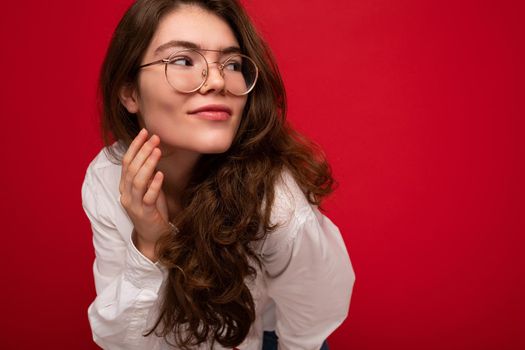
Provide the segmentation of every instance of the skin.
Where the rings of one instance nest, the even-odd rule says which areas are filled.
[[[160,236],[169,232],[168,219],[172,218],[181,210],[179,196],[186,184],[193,167],[202,154],[221,153],[229,149],[239,126],[242,114],[247,98],[230,95],[225,92],[224,81],[215,64],[211,64],[206,84],[194,93],[186,94],[177,92],[166,81],[163,64],[146,67],[140,71],[136,87],[121,87],[120,100],[130,113],[136,113],[144,130],[133,140],[122,161],[122,174],[119,188],[121,195],[121,202],[134,224],[133,240],[138,249],[153,262],[157,260],[154,251],[155,244]],[[145,53],[142,65],[168,56],[175,48],[157,54],[153,53],[157,47],[172,40],[182,40],[194,42],[206,49],[218,50],[231,46],[239,46],[232,30],[224,20],[214,14],[194,5],[183,5],[163,17]],[[224,104],[232,110],[231,118],[225,121],[213,121],[195,117],[187,112],[209,104]],[[202,51],[209,63],[219,61],[222,57],[216,52]]]

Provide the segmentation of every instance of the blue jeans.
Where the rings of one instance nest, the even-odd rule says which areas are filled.
[[[262,350],[277,350],[278,338],[275,332],[276,331],[264,331],[263,340],[263,346]],[[322,345],[323,346],[319,349],[322,350],[329,350],[328,344],[326,340],[325,340]]]

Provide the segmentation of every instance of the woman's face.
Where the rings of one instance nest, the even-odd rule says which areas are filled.
[[[171,152],[180,151],[202,154],[211,153],[221,153],[228,150],[237,131],[247,98],[246,96],[238,97],[226,93],[224,82],[215,64],[209,64],[208,78],[205,85],[195,92],[187,94],[176,91],[167,83],[163,63],[141,68],[139,73],[137,88],[128,92],[128,97],[121,98],[128,111],[139,116],[140,124],[148,130],[150,135],[155,134],[160,137],[163,156],[168,156]],[[232,30],[224,20],[214,14],[194,5],[182,5],[162,18],[143,59],[142,64],[166,58],[172,53],[185,48],[178,46],[170,46],[158,52],[160,46],[173,41],[183,41],[193,43],[204,49],[221,50],[232,46],[240,47]],[[226,120],[212,120],[203,118],[201,114],[190,113],[197,109],[211,104],[224,106],[230,109],[231,114]],[[223,55],[219,52],[200,51],[210,63],[224,60],[228,55]]]

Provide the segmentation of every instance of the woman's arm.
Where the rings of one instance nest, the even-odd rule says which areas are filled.
[[[94,341],[104,349],[147,349],[152,337],[144,337],[140,335],[146,330],[148,317],[158,297],[158,293],[163,280],[163,274],[159,265],[154,263],[142,255],[130,241],[124,240],[111,219],[111,205],[102,192],[100,182],[92,173],[89,168],[82,187],[82,201],[83,207],[91,223],[93,234],[93,242],[96,256],[93,268],[97,296],[88,309],[88,315]]]
[[[269,238],[270,242],[264,252],[264,257],[269,296],[276,302],[276,332],[278,336],[279,349],[319,349],[324,341],[347,317],[355,276],[344,242],[338,228],[315,207],[304,207],[293,215],[292,220],[286,225],[284,230]]]

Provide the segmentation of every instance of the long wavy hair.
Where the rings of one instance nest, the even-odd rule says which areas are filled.
[[[173,338],[178,347],[185,349],[210,340],[226,347],[238,346],[245,338],[256,316],[254,301],[246,282],[256,277],[255,264],[261,268],[264,264],[252,245],[277,228],[269,223],[274,196],[274,186],[284,168],[290,172],[309,202],[321,208],[321,201],[333,191],[336,184],[329,165],[320,147],[293,129],[286,120],[286,93],[275,59],[268,46],[255,29],[245,11],[237,0],[138,0],[128,9],[115,30],[102,66],[99,84],[99,104],[101,115],[101,131],[106,150],[117,163],[122,162],[122,153],[113,151],[112,145],[117,141],[125,150],[140,130],[138,115],[129,113],[119,101],[119,89],[126,84],[136,84],[139,65],[162,17],[184,3],[200,6],[226,21],[234,32],[243,53],[251,57],[260,69],[258,82],[248,97],[238,131],[229,149],[221,154],[204,154],[197,163],[182,198],[183,209],[174,222],[180,231],[175,235],[167,235],[158,240],[156,247],[159,260],[169,271],[161,303],[159,316],[154,326],[144,337],[154,332],[173,345],[168,338]]]

